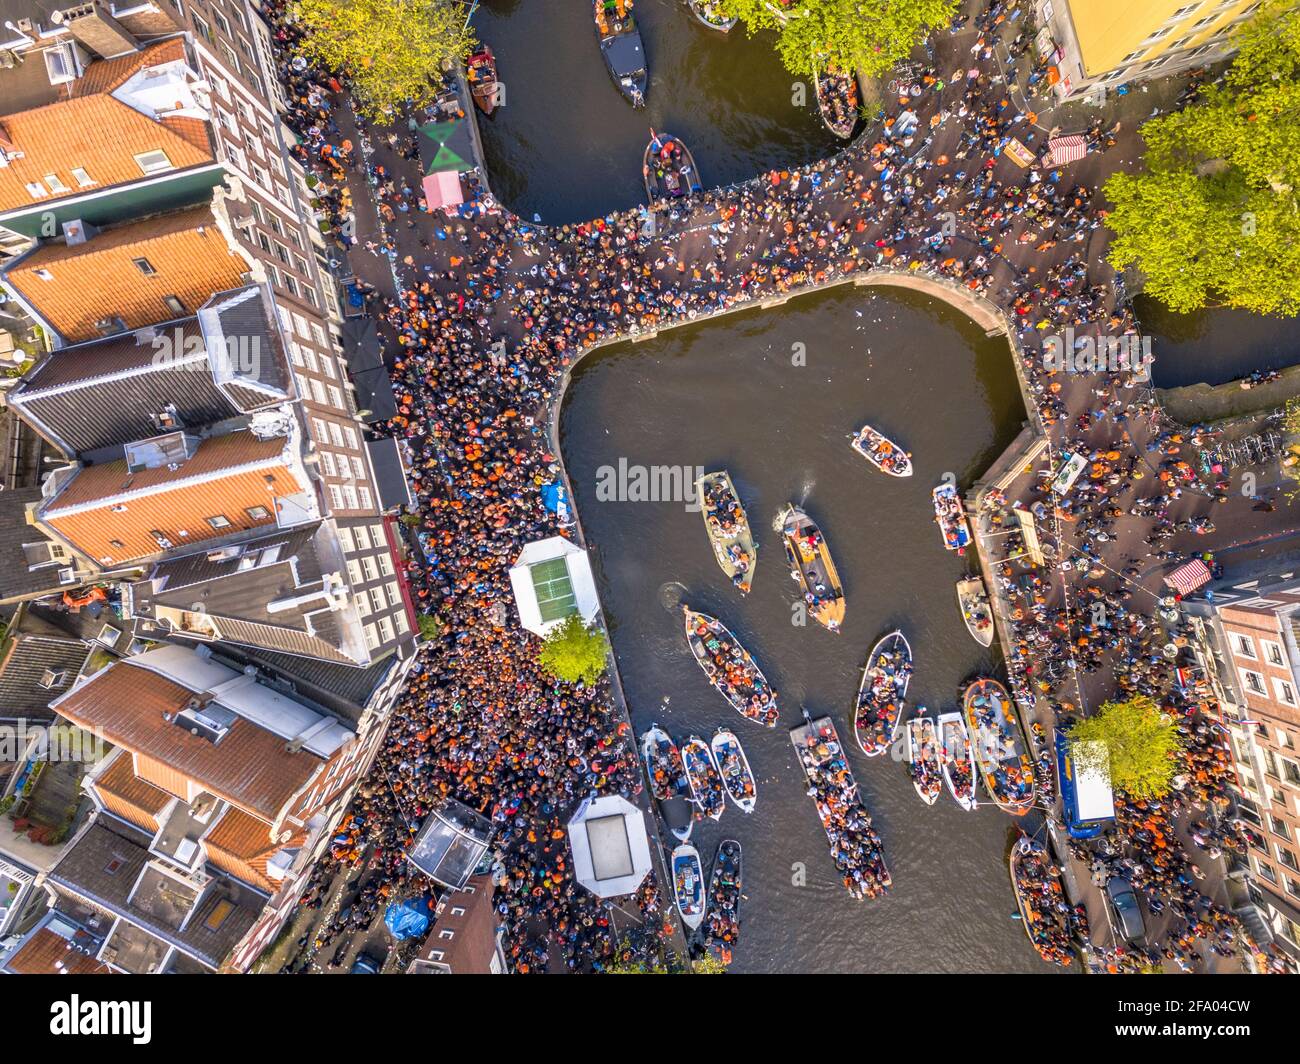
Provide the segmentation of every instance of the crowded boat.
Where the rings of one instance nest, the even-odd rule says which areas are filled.
[[[1034,773],[1011,700],[1005,688],[996,680],[985,678],[968,684],[963,695],[963,710],[974,748],[974,754],[987,794],[1000,809],[1017,816],[1024,815],[1034,804]]]
[[[970,532],[964,507],[957,489],[949,482],[935,488],[932,493],[936,521],[939,527],[945,548],[963,555],[970,540]]]
[[[696,494],[701,506],[707,534],[719,565],[738,590],[744,595],[750,590],[756,569],[757,548],[746,513],[733,482],[726,470],[702,476],[696,484]]]
[[[647,68],[642,38],[632,11],[634,0],[594,0],[594,17],[602,54],[611,77],[625,98],[635,107],[644,106],[648,82]]]
[[[688,0],[689,5],[697,20],[706,27],[725,33],[729,32],[737,23],[737,18],[726,13],[720,0]]]
[[[652,129],[650,139],[644,151],[642,173],[647,196],[651,207],[660,202],[680,200],[703,190],[691,151],[681,139],[669,134],[658,134]]]
[[[995,629],[989,597],[982,578],[978,576],[971,576],[958,581],[956,587],[958,603],[967,629],[971,635],[981,646],[990,647],[995,634]]]
[[[815,78],[815,92],[819,113],[826,128],[839,139],[850,139],[859,119],[857,79],[854,75],[833,66],[827,66],[818,72]]]
[[[913,471],[911,455],[870,425],[864,425],[858,433],[852,437],[851,444],[852,448],[884,474],[901,478],[911,476]]]
[[[725,810],[726,800],[722,779],[715,763],[710,745],[700,737],[691,735],[682,749],[683,764],[693,798],[700,816],[718,820]]]
[[[683,924],[690,930],[697,929],[704,920],[706,905],[705,886],[700,856],[697,849],[689,843],[681,843],[673,850],[670,858],[675,902]]]
[[[738,738],[728,729],[719,729],[712,739],[711,747],[717,767],[728,797],[742,812],[752,813],[756,804],[756,783],[746,755]]]
[[[915,791],[925,804],[933,805],[943,790],[943,774],[934,720],[924,715],[923,707],[917,716],[909,720],[906,725],[906,756],[909,772]]]
[[[484,43],[471,54],[466,62],[466,75],[474,105],[487,117],[492,117],[502,98],[502,86],[498,80],[496,60],[492,49]]]
[[[763,673],[749,653],[721,621],[683,606],[686,638],[692,653],[714,687],[742,716],[768,727],[774,727],[779,717],[776,692],[771,689]]]
[[[819,624],[831,631],[838,632],[845,617],[845,598],[840,579],[821,528],[800,508],[788,503],[782,517],[782,536],[792,577],[799,585],[808,611]]]
[[[1051,860],[1041,844],[1022,835],[1013,846],[1009,860],[1009,871],[1022,925],[1033,947],[1045,961],[1064,967],[1072,962],[1074,954],[1071,924],[1071,907],[1065,896],[1061,868]]]
[[[863,672],[857,696],[854,717],[855,734],[858,745],[866,756],[873,757],[884,753],[897,739],[905,697],[912,673],[913,663],[910,645],[901,631],[896,630],[883,636],[870,651]]]
[[[705,949],[725,966],[732,962],[740,931],[740,906],[743,886],[742,871],[742,848],[738,841],[727,839],[720,843],[712,867],[707,903],[707,921],[705,927]]]
[[[976,769],[973,747],[963,715],[958,712],[940,714],[937,720],[939,751],[943,776],[950,796],[963,810],[972,811],[977,807],[975,777]]]

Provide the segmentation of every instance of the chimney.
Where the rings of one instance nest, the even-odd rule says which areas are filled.
[[[140,50],[141,43],[110,14],[107,6],[99,0],[89,2],[55,11],[49,16],[54,24],[64,26],[75,40],[95,55],[104,58],[111,58]]]

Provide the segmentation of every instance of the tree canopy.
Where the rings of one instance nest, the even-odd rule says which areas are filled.
[[[1140,696],[1124,702],[1106,702],[1094,715],[1075,724],[1068,733],[1071,740],[1086,745],[1075,745],[1071,752],[1078,768],[1102,767],[1101,762],[1107,759],[1111,783],[1115,790],[1135,799],[1157,798],[1167,793],[1177,769],[1177,754],[1181,745],[1175,722],[1148,697]],[[1106,751],[1104,759],[1098,749],[1085,744],[1101,743]]]
[[[1103,187],[1114,208],[1107,221],[1116,234],[1109,253],[1110,263],[1120,269],[1135,265],[1145,277],[1144,291],[1180,313],[1216,305],[1290,316],[1300,313],[1300,210],[1296,192],[1300,179],[1300,22],[1292,0],[1276,0],[1239,35],[1240,50],[1221,82],[1205,89],[1199,103],[1147,122],[1140,129],[1146,143],[1144,172],[1114,174]]]
[[[466,55],[476,43],[472,31],[466,26],[464,8],[447,0],[296,0],[295,11],[304,33],[303,50],[331,70],[342,72],[350,79],[355,107],[364,115],[375,118],[409,100],[419,106],[431,100],[443,70]]]
[[[777,35],[777,51],[784,65],[794,75],[811,77],[829,64],[847,71],[858,70],[870,77],[884,72],[909,54],[932,30],[949,25],[958,5],[956,0],[721,0],[720,6],[728,15],[740,17],[749,33],[772,29]]]
[[[595,683],[606,670],[606,641],[602,630],[585,626],[576,614],[568,618],[547,636],[539,656],[541,667],[551,676],[572,683],[582,682],[589,685]]]

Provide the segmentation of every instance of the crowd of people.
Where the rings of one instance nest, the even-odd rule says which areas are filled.
[[[543,496],[560,472],[545,429],[563,375],[586,349],[610,339],[702,317],[743,303],[885,268],[1000,309],[1009,325],[1032,414],[1059,454],[1083,454],[1087,471],[1064,501],[1045,479],[1012,496],[991,494],[977,517],[983,529],[1000,531],[995,592],[1012,607],[1011,686],[1023,709],[1046,705],[1058,717],[1081,709],[1080,677],[1112,670],[1121,692],[1166,696],[1172,674],[1140,583],[1179,553],[1170,542],[1207,517],[1143,517],[1193,495],[1208,509],[1223,492],[1201,483],[1144,387],[1142,371],[1086,377],[1046,366],[1044,338],[1066,330],[1135,335],[1138,324],[1096,253],[1096,189],[1042,163],[1043,131],[1032,113],[1014,105],[993,53],[1021,6],[998,0],[975,17],[976,46],[950,38],[902,95],[907,102],[837,156],[662,206],[659,226],[648,227],[645,207],[548,229],[497,209],[483,189],[473,216],[430,211],[419,188],[415,127],[454,102],[368,124],[347,112],[345,73],[318,70],[299,52],[297,30],[280,4],[269,4],[298,157],[312,171],[314,205],[333,223],[337,252],[386,258],[397,286],[381,303],[399,412],[389,427],[409,448],[416,505],[409,519],[422,544],[405,571],[421,610],[439,621],[439,632],[396,712],[374,773],[358,792],[351,819],[322,877],[341,867],[367,870],[371,905],[417,890],[404,851],[434,804],[450,796],[493,816],[495,876],[513,971],[592,967],[663,953],[667,931],[663,903],[652,877],[635,896],[642,920],[635,930],[613,928],[607,907],[575,884],[563,824],[576,803],[592,791],[636,796],[643,784],[629,725],[605,684],[568,684],[549,677],[537,663],[537,642],[513,618],[508,570],[526,543],[566,530]],[[1190,767],[1186,789],[1157,809],[1123,806],[1122,830],[1150,870],[1142,889],[1221,941],[1232,923],[1194,894],[1166,830],[1164,866],[1150,860],[1149,823],[1222,788],[1222,757],[1210,753]],[[873,895],[890,882],[868,814],[826,780],[811,785],[847,889]],[[1029,506],[1058,550],[1054,565],[1029,563],[1013,510]],[[1153,550],[1116,557],[1117,525],[1146,521]],[[357,245],[353,218],[363,191],[378,213],[376,234]],[[1184,724],[1207,752],[1223,746],[1191,711]],[[1013,141],[1032,154],[1033,162],[1008,161]],[[1124,500],[1146,478],[1157,494]],[[1114,128],[1090,140],[1097,151],[1114,141]],[[770,692],[754,715],[775,718]],[[326,927],[313,946],[323,948],[340,929]]]

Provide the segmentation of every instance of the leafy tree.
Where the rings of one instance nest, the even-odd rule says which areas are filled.
[[[432,640],[438,638],[442,630],[442,625],[438,618],[430,614],[420,614],[418,618],[419,635],[422,640]]]
[[[542,668],[550,675],[567,682],[593,684],[602,676],[606,668],[606,641],[602,630],[587,627],[578,615],[573,614],[547,636],[539,657]]]
[[[303,51],[328,68],[345,73],[350,80],[354,104],[363,115],[375,118],[409,100],[417,106],[431,101],[439,75],[473,48],[475,40],[466,23],[463,7],[448,0],[297,0],[295,7],[298,20],[304,31]]]
[[[830,64],[847,71],[855,70],[871,76],[883,73],[909,54],[933,29],[948,26],[957,8],[957,0],[721,0],[720,7],[729,15],[740,17],[750,34],[769,29],[777,32],[777,51],[784,65],[793,75],[811,77]]]
[[[1181,745],[1175,722],[1148,697],[1139,696],[1124,702],[1107,702],[1092,716],[1075,724],[1069,732],[1070,739],[1082,744],[1102,743],[1105,753],[1086,745],[1074,745],[1072,752],[1076,764],[1080,769],[1101,768],[1108,762],[1110,779],[1114,789],[1134,799],[1157,798],[1167,793],[1177,769],[1177,754]]]
[[[1179,313],[1216,305],[1290,316],[1300,313],[1300,208],[1296,198],[1300,177],[1300,22],[1292,0],[1274,2],[1239,35],[1240,51],[1221,83],[1205,89],[1200,103],[1143,124],[1145,172],[1114,174],[1103,187],[1114,208],[1107,221],[1116,234],[1108,257],[1115,268],[1139,267],[1145,278],[1145,291]]]

